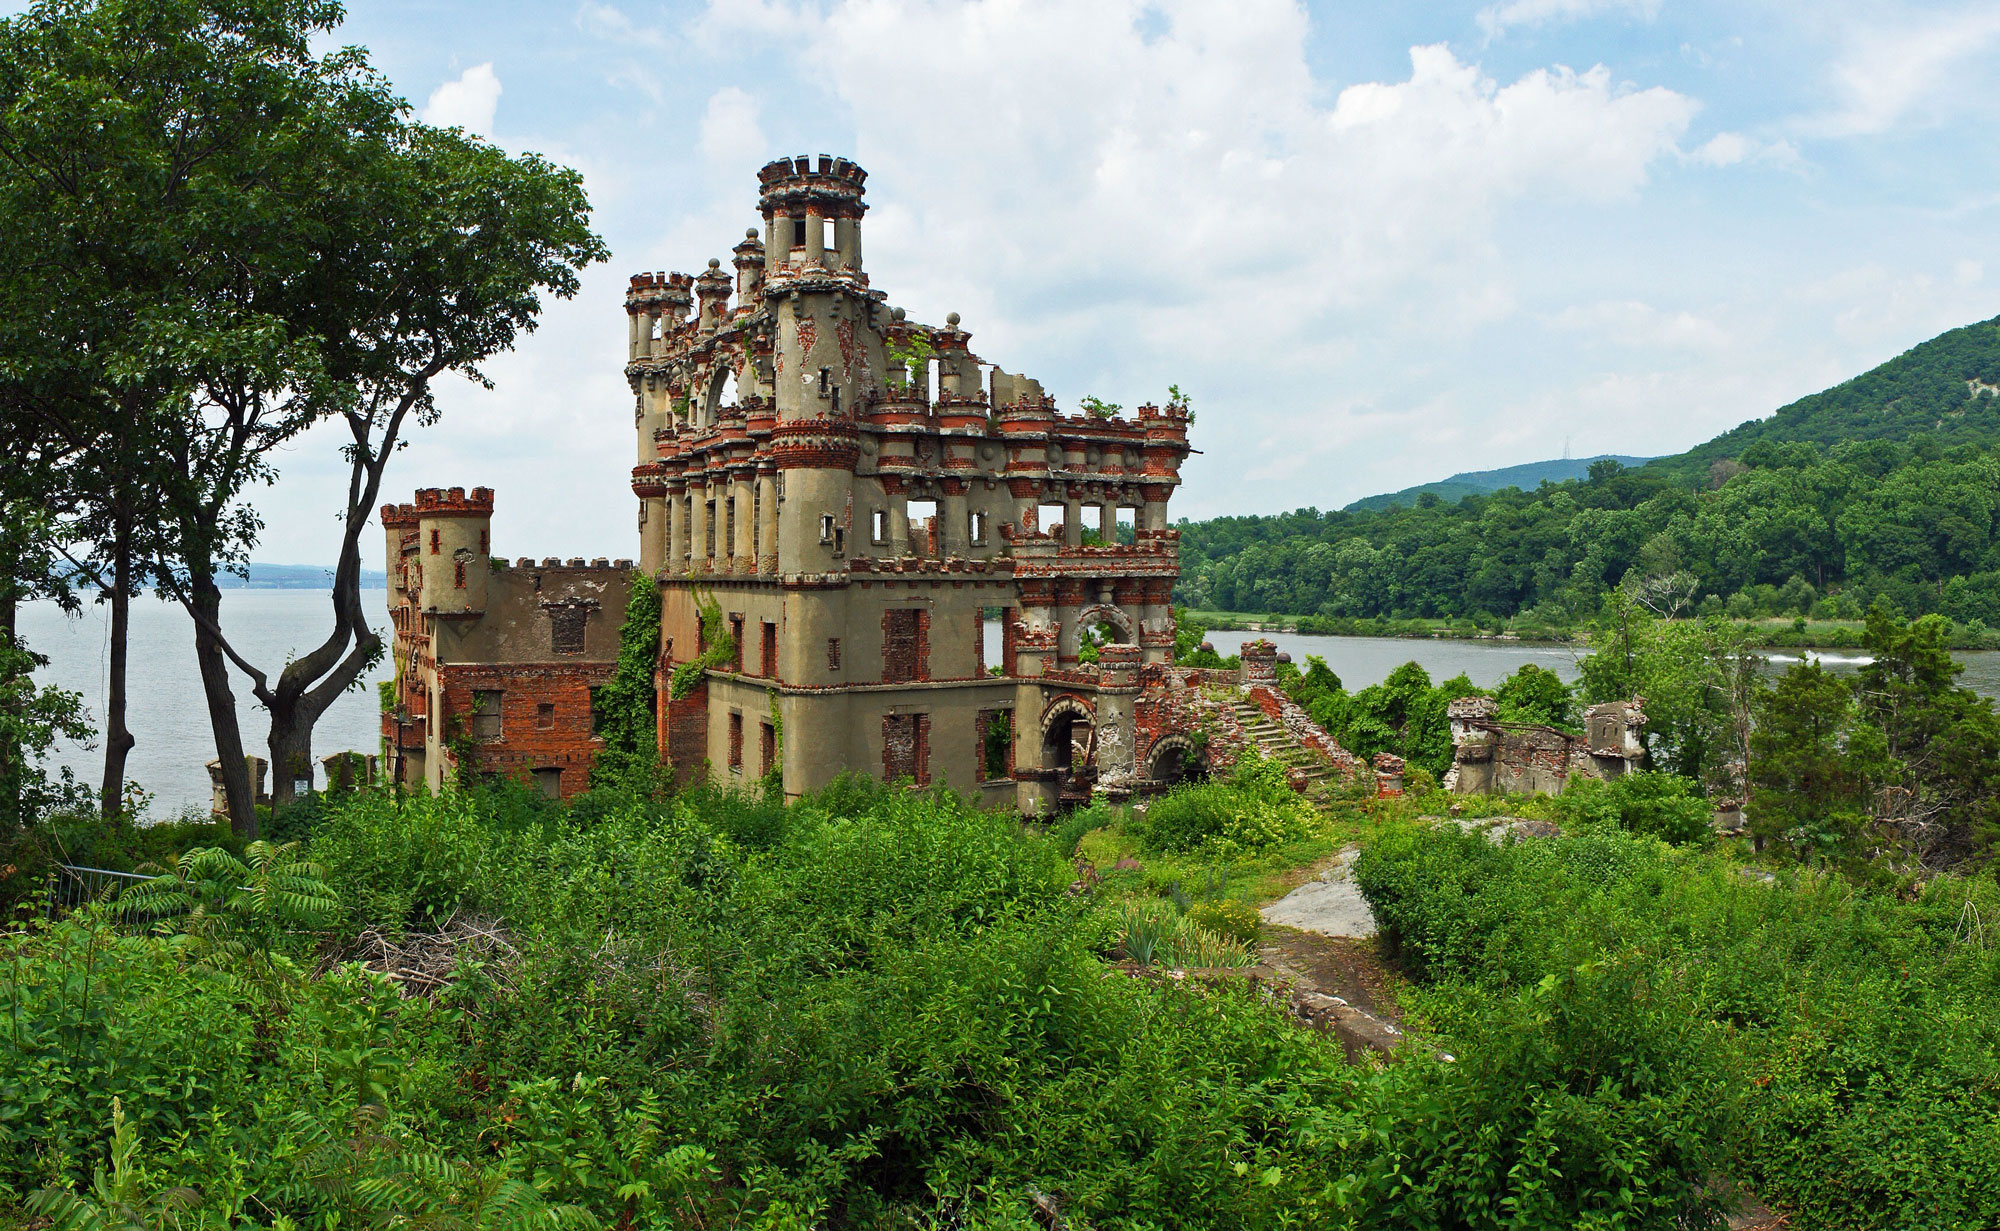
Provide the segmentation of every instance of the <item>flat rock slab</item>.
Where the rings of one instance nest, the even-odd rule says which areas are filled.
[[[1375,920],[1351,875],[1352,863],[1359,853],[1358,848],[1351,847],[1342,851],[1317,878],[1306,883],[1260,912],[1266,922],[1327,936],[1359,939],[1373,936],[1377,929]]]

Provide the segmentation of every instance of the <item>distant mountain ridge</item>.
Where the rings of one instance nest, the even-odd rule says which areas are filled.
[[[333,570],[332,566],[261,563],[254,561],[248,567],[248,580],[225,574],[217,579],[218,589],[295,589],[331,591]],[[386,572],[362,569],[359,582],[364,589],[386,589]]]
[[[1485,494],[1514,486],[1532,492],[1542,481],[1561,482],[1586,478],[1591,463],[1603,460],[1614,460],[1628,467],[1643,465],[1655,459],[1624,455],[1603,454],[1577,459],[1568,458],[1526,463],[1494,470],[1458,473],[1442,480],[1414,486],[1391,493],[1367,497],[1350,503],[1343,511],[1379,510],[1394,505],[1412,507],[1420,495],[1432,492],[1444,503],[1455,503],[1466,495]]]

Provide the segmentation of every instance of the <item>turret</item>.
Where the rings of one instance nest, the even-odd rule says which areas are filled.
[[[655,353],[657,341],[685,318],[691,303],[691,280],[686,274],[652,272],[633,275],[629,282],[625,305],[628,315],[628,362],[649,357]]]
[[[387,575],[387,585],[392,595],[391,608],[398,606],[396,600],[406,595],[402,550],[404,535],[417,532],[418,522],[414,506],[386,504],[381,507],[380,514],[385,536],[385,567]]]
[[[765,265],[765,246],[760,240],[756,228],[746,230],[746,238],[733,249],[733,264],[736,271],[736,295],[739,311],[755,309],[761,297]]]
[[[731,278],[721,270],[719,259],[711,259],[707,268],[695,281],[695,293],[700,302],[700,312],[697,324],[697,331],[704,334],[716,331],[726,314],[731,290]]]
[[[760,209],[766,222],[765,259],[768,273],[786,266],[841,271],[856,275],[862,272],[860,221],[867,208],[863,198],[866,172],[851,162],[821,154],[816,167],[807,156],[773,161],[760,169]],[[833,232],[830,245],[825,231],[830,227]]]
[[[455,487],[446,491],[434,488],[418,490],[414,510],[419,534],[417,559],[421,578],[418,605],[423,612],[447,617],[460,616],[476,617],[484,614],[491,554],[489,541],[493,496],[491,488],[475,487],[468,496],[464,488]]]

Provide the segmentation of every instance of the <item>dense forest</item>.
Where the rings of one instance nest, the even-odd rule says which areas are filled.
[[[1407,508],[1235,517],[1182,523],[1180,600],[1194,608],[1345,617],[1529,617],[1542,624],[1571,625],[1595,610],[1606,588],[1629,582],[1670,613],[1856,617],[1880,596],[1907,614],[1943,613],[1961,622],[2000,622],[2000,318],[1948,332],[1847,383],[1805,399],[1685,453],[1633,468],[1603,460],[1583,480],[1468,496],[1454,503],[1422,494]]]

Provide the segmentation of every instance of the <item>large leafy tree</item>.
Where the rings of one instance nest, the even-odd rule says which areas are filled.
[[[359,604],[360,536],[407,425],[436,416],[432,382],[450,372],[483,381],[478,365],[532,327],[544,294],[573,295],[579,267],[603,256],[576,173],[415,122],[354,48],[317,56],[310,43],[339,23],[341,6],[326,0],[49,0],[0,28],[0,140],[8,210],[34,222],[8,249],[12,303],[58,296],[77,307],[19,332],[20,383],[76,394],[44,413],[84,441],[140,433],[145,465],[125,472],[125,489],[80,470],[104,531],[195,618],[197,658],[233,817],[254,831],[252,796],[229,678],[233,663],[271,714],[270,747],[281,801],[310,757],[313,723],[382,649]],[[230,644],[217,577],[243,565],[259,524],[244,494],[275,477],[271,452],[325,419],[341,423],[350,475],[332,597],[333,627],[322,642],[272,675]],[[143,501],[148,515],[143,539],[116,516]],[[29,248],[60,254],[37,263]]]

